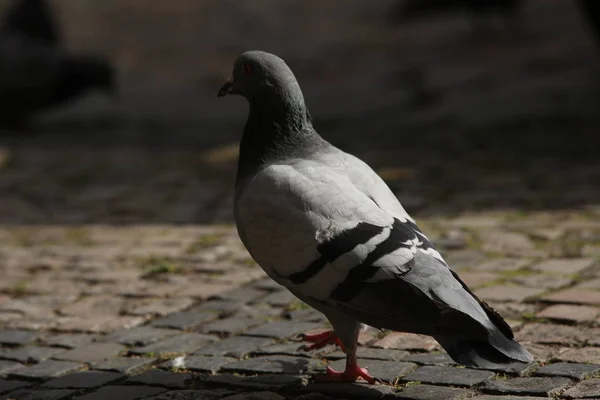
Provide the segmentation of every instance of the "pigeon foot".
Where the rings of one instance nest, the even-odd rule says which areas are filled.
[[[373,384],[378,380],[370,375],[366,369],[358,366],[358,363],[353,365],[348,365],[345,371],[343,372],[336,371],[329,367],[326,368],[326,374],[318,375],[314,378],[315,382],[355,382],[359,378],[364,379],[368,384]]]
[[[343,351],[346,351],[344,347],[336,333],[332,330],[310,335],[306,334],[302,334],[298,336],[303,340],[313,344],[303,346],[302,349],[308,351],[319,349],[329,344],[333,343],[341,347]]]

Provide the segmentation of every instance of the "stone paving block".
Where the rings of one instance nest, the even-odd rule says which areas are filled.
[[[257,302],[268,294],[263,290],[257,289],[250,286],[239,288],[220,293],[212,297],[211,300],[213,299],[235,301],[247,303]]]
[[[111,358],[104,361],[96,362],[92,363],[91,368],[95,370],[118,372],[130,375],[138,373],[151,367],[157,360],[156,358],[140,357],[131,357],[127,358],[123,357],[114,357],[116,358]]]
[[[524,268],[531,264],[530,260],[522,258],[494,258],[485,261],[472,268],[473,270],[478,271],[507,272],[516,271]]]
[[[221,370],[225,372],[247,374],[301,374],[305,373],[310,369],[318,367],[321,363],[317,360],[297,357],[285,356],[269,356],[267,357],[259,357],[242,360],[223,366]]]
[[[489,371],[471,369],[440,366],[423,366],[405,376],[401,380],[404,382],[417,381],[440,385],[463,386],[472,386],[486,381],[492,378],[495,374]]]
[[[244,309],[246,307],[243,301],[223,300],[209,300],[196,307],[191,310],[196,311],[209,311],[216,312],[221,315],[229,315]]]
[[[285,307],[293,303],[296,304],[304,304],[297,298],[287,290],[280,290],[282,291],[277,291],[270,294],[266,297],[261,300],[263,302],[272,306],[277,307]],[[304,305],[305,308],[309,306]]]
[[[24,388],[32,385],[32,383],[31,382],[12,380],[0,380],[0,394],[8,393],[18,389]]]
[[[199,330],[206,333],[233,334],[237,334],[245,331],[248,329],[265,323],[265,320],[258,319],[247,317],[232,316],[232,317],[227,318],[215,321],[202,326]]]
[[[377,399],[392,395],[394,391],[390,386],[380,385],[373,385],[358,383],[346,383],[337,382],[333,383],[310,383],[300,389],[301,392],[311,392],[320,393],[337,398],[346,398],[369,399],[377,398]]]
[[[194,305],[195,301],[188,297],[173,297],[171,298],[151,299],[143,300],[139,303],[133,304],[125,310],[127,314],[139,316],[154,315],[162,316],[176,312],[179,312]]]
[[[220,400],[236,392],[229,390],[221,390],[217,389],[209,390],[203,390],[197,389],[195,390],[174,390],[167,392],[162,393],[158,395],[147,398],[146,400]]]
[[[556,303],[583,304],[590,305],[600,305],[600,291],[580,288],[578,286],[562,290],[541,297],[540,300],[547,302]]]
[[[494,301],[515,302],[522,302],[528,299],[541,295],[545,290],[541,288],[537,288],[505,285],[498,285],[496,286],[489,286],[475,291],[475,294],[480,298],[484,300]]]
[[[553,398],[547,397],[542,397],[520,396],[515,396],[509,395],[511,396],[495,395],[479,395],[481,396],[476,396],[468,399],[471,400],[539,400],[543,399],[547,400],[551,400]]]
[[[261,391],[263,392],[245,393],[240,393],[223,398],[223,400],[254,400],[258,399],[263,400],[287,400],[283,396],[277,393],[273,392]]]
[[[158,386],[176,389],[181,389],[186,387],[189,382],[193,379],[193,375],[190,373],[178,373],[156,369],[151,369],[141,374],[131,377],[125,382],[128,384],[141,385]]]
[[[461,279],[470,289],[475,289],[481,286],[487,285],[493,282],[498,281],[501,277],[500,275],[492,272],[476,272],[464,271],[459,274]]]
[[[418,354],[409,354],[402,358],[403,361],[413,362],[414,363],[424,365],[436,365],[445,366],[458,365],[445,353],[424,353]],[[389,349],[384,351],[390,351]]]
[[[464,399],[471,396],[473,392],[467,389],[456,388],[440,386],[435,386],[423,384],[419,384],[415,385],[409,385],[402,388],[399,392],[395,393],[395,398],[410,400],[439,400],[443,399],[445,400]]]
[[[6,397],[2,397],[2,400],[6,399],[11,400],[63,400],[70,399],[72,395],[76,393],[76,390],[62,389],[23,389],[7,394]]]
[[[108,342],[98,342],[64,352],[54,357],[56,359],[89,363],[102,361],[118,355],[126,350],[126,347],[116,343]]]
[[[596,378],[583,381],[565,391],[562,395],[562,397],[571,398],[584,399],[596,399],[600,398],[600,378]]]
[[[312,355],[318,353],[325,352],[327,348],[314,351],[305,351],[299,347],[303,346],[297,342],[292,342],[290,343],[277,343],[270,345],[265,346],[252,351],[250,354],[255,356],[274,355],[285,355],[292,356],[305,357],[309,358]],[[345,354],[342,353],[342,356],[337,358],[345,358]]]
[[[24,367],[10,372],[9,376],[14,378],[35,379],[44,380],[61,376],[81,369],[85,366],[80,363],[65,361],[48,360],[29,367]]]
[[[299,387],[303,381],[303,376],[297,375],[268,375],[249,376],[247,377],[230,374],[220,374],[210,376],[203,382],[208,385],[231,386],[238,388],[245,388],[257,390],[276,390],[276,391]]]
[[[163,328],[169,328],[185,330],[194,328],[204,323],[214,320],[219,317],[216,313],[208,311],[186,311],[172,314],[160,319],[156,320],[151,323],[151,326]]]
[[[169,329],[162,329],[149,326],[141,326],[115,332],[106,336],[105,340],[125,345],[136,346],[145,346],[165,338],[176,335],[180,331]]]
[[[506,380],[493,380],[485,382],[481,388],[482,392],[493,394],[507,395],[511,394],[515,395],[548,396],[558,392],[572,383],[570,379],[559,377],[519,377]]]
[[[268,324],[265,324],[251,329],[244,334],[250,336],[269,337],[279,339],[287,338],[315,329],[323,327],[319,324],[307,322],[285,321],[276,321]]]
[[[539,288],[547,290],[555,290],[569,286],[575,281],[572,278],[564,276],[550,275],[538,274],[533,275],[525,276],[516,276],[509,280],[513,283],[523,286],[535,288]]]
[[[487,252],[496,252],[511,256],[526,256],[535,250],[535,245],[531,239],[527,235],[519,233],[500,230],[483,230],[479,232],[479,237],[482,242],[482,249]]]
[[[386,361],[380,360],[366,360],[368,359],[359,361],[360,366],[367,369],[372,376],[383,381],[393,383],[395,382],[397,378],[404,376],[413,371],[418,367],[416,364],[407,362]],[[345,360],[338,360],[327,365],[337,371],[343,371],[345,368]]]
[[[0,353],[0,358],[8,360],[17,361],[24,363],[35,363],[43,361],[64,352],[64,349],[48,347],[34,346],[26,346],[7,351],[7,352]]]
[[[450,252],[445,256],[447,263],[455,270],[459,270],[476,266],[487,260],[488,258],[484,253],[478,250],[468,249]]]
[[[160,364],[160,368],[173,369],[171,368],[189,370],[194,372],[207,373],[213,374],[218,372],[223,366],[236,361],[236,359],[227,357],[214,357],[204,356],[189,355],[178,357]]]
[[[560,376],[580,380],[592,375],[600,371],[600,366],[591,364],[571,363],[558,362],[553,364],[543,366],[534,373],[535,376]]]
[[[592,258],[552,258],[532,265],[530,269],[547,273],[555,273],[569,275],[577,274],[593,266],[596,262],[596,260]]]
[[[100,337],[99,335],[82,333],[69,333],[67,334],[60,334],[49,336],[44,337],[42,341],[45,345],[57,347],[70,348],[82,347],[93,342]]]
[[[244,357],[251,352],[259,348],[273,343],[273,340],[259,337],[253,337],[236,336],[219,341],[206,346],[194,353],[194,355],[219,356],[232,356],[230,357],[240,358]]]
[[[73,398],[79,400],[135,400],[158,394],[167,391],[168,389],[160,387],[142,386],[105,386],[94,392]]]
[[[386,336],[372,344],[373,347],[387,349],[411,350],[422,351],[432,351],[439,350],[441,347],[432,337],[400,332],[393,332],[386,335]]]
[[[597,338],[600,334],[600,328],[579,327],[575,326],[551,324],[532,323],[526,325],[514,335],[518,341],[539,343],[544,344],[551,344],[574,345],[585,343],[594,338]]]
[[[84,371],[72,373],[46,382],[40,387],[56,389],[59,388],[82,389],[87,389],[96,388],[123,379],[125,374],[113,372],[99,371]]]
[[[557,353],[554,358],[563,361],[577,363],[585,363],[600,364],[600,348],[596,347],[583,347],[579,348],[575,347],[569,348],[561,348]]]
[[[268,291],[281,291],[286,290],[282,286],[271,279],[269,278],[265,278],[267,279],[261,279],[256,281],[252,283],[252,286],[261,290]]]
[[[557,321],[580,322],[590,322],[595,321],[600,314],[600,309],[596,307],[579,305],[556,304],[548,307],[537,313],[536,316],[540,318],[545,318]]]
[[[36,340],[40,337],[40,333],[31,331],[19,330],[6,330],[0,332],[0,344],[7,345],[24,345],[32,342]]]
[[[136,348],[130,350],[130,353],[140,355],[151,354],[190,353],[214,342],[218,339],[213,336],[193,333],[182,333],[180,334],[154,343],[150,345]]]
[[[16,369],[23,367],[23,365],[22,364],[17,362],[4,360],[0,360],[0,375],[3,376],[7,374],[9,372]]]
[[[282,317],[289,320],[298,321],[303,321],[321,323],[326,323],[326,317],[321,313],[313,309],[299,309],[295,310],[284,311]]]
[[[515,362],[507,364],[500,364],[484,369],[500,373],[507,375],[521,375],[519,376],[527,375],[534,368],[538,366],[537,362],[533,362],[528,364],[528,363]]]
[[[139,325],[144,322],[144,318],[140,317],[130,316],[91,314],[90,315],[59,318],[54,321],[55,325],[51,327],[60,331],[76,331],[92,333],[109,333],[115,330],[133,327]]]

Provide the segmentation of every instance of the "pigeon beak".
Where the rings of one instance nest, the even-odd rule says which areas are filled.
[[[219,91],[217,97],[222,97],[228,95],[232,93],[232,86],[234,82],[233,76],[230,76],[226,81]]]

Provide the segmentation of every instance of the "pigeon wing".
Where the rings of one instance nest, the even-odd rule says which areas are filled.
[[[337,162],[338,168],[332,167],[331,162],[304,159],[285,165],[273,165],[259,172],[240,194],[236,206],[237,223],[242,239],[256,260],[270,276],[300,297],[328,304],[346,315],[376,327],[426,334],[455,332],[459,328],[467,335],[487,335],[483,325],[488,319],[478,300],[466,291],[425,236],[411,219],[398,214],[399,203],[392,215],[378,205],[373,194],[360,189],[356,182],[367,182],[376,174],[369,168],[364,179],[359,178],[364,167],[356,167],[354,175],[339,172],[349,160]]]

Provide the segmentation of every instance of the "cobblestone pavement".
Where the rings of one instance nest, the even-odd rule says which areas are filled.
[[[344,355],[333,346],[308,354],[299,350],[298,333],[325,329],[324,318],[270,281],[247,256],[232,226],[25,226],[0,228],[1,259],[0,342],[0,399],[181,399],[325,399],[329,398],[474,399],[577,398],[600,398],[600,207],[589,207],[581,211],[521,213],[495,212],[418,220],[467,283],[511,322],[517,337],[536,356],[536,363],[526,366],[510,365],[495,371],[466,369],[456,366],[429,337],[370,330],[361,335],[359,355],[364,366],[383,382],[379,385],[311,383],[311,376],[329,364],[339,368]]]

